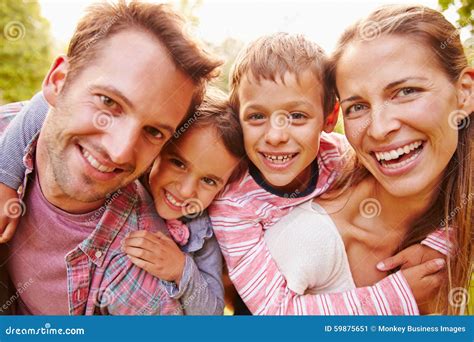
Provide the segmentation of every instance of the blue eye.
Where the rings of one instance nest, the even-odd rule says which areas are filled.
[[[163,133],[159,130],[153,127],[149,126],[147,126],[146,128],[145,126],[145,131],[149,134],[154,138],[160,139],[163,138]]]
[[[346,109],[345,114],[353,113],[358,112],[364,110],[365,110],[369,107],[368,106],[358,103],[351,106]]]

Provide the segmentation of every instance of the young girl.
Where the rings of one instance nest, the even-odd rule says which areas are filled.
[[[170,297],[180,300],[185,314],[192,315],[218,315],[223,313],[222,257],[205,210],[217,194],[228,181],[238,176],[244,153],[241,130],[237,120],[229,108],[225,95],[215,89],[209,89],[203,102],[193,116],[186,121],[163,150],[160,157],[154,164],[149,175],[143,176],[142,181],[153,196],[156,211],[166,221],[170,237],[159,232],[137,231],[130,234],[123,242],[123,249],[128,255],[133,263],[160,278]],[[15,147],[20,154],[23,149],[22,145],[26,144],[40,128],[48,108],[41,94],[37,94],[22,115],[25,129],[21,132],[9,131],[2,141]],[[21,178],[21,159],[14,165],[1,165],[2,170],[16,168],[10,175],[14,174]],[[19,184],[8,184],[14,188]]]

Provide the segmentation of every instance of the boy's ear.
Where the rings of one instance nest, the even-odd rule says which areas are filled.
[[[337,123],[339,115],[340,107],[339,102],[336,101],[333,111],[326,117],[323,130],[327,133],[331,133],[334,129]]]
[[[64,86],[69,67],[68,61],[66,56],[60,56],[56,58],[51,67],[43,82],[42,88],[43,90],[43,94],[48,103],[51,107],[55,107],[57,102],[57,98]]]
[[[474,69],[468,66],[462,73],[459,79],[457,84],[458,90],[458,105],[461,110],[465,112],[469,116],[474,110]]]

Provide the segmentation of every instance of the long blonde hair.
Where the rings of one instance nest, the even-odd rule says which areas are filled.
[[[474,125],[470,125],[471,114],[458,124],[458,143],[456,151],[447,166],[437,196],[432,202],[430,208],[413,223],[412,227],[399,248],[401,250],[424,239],[428,234],[440,227],[445,227],[446,239],[450,236],[455,248],[448,258],[448,281],[439,293],[436,303],[436,311],[445,314],[458,314],[464,312],[464,307],[458,302],[460,293],[466,300],[471,271],[472,255],[473,222],[472,204],[474,195],[473,188],[473,137]],[[337,93],[335,77],[338,62],[348,45],[355,40],[367,39],[367,35],[377,36],[390,34],[408,36],[415,38],[434,51],[434,56],[443,70],[454,84],[468,64],[460,39],[458,30],[444,18],[441,13],[423,6],[390,5],[382,7],[356,23],[344,32],[332,57],[326,75],[327,81]],[[359,183],[370,174],[358,160],[354,154],[352,154],[334,188],[336,193],[340,193]],[[453,232],[448,236],[448,227],[452,228]]]

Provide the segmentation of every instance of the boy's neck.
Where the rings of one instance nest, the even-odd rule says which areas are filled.
[[[252,164],[249,167],[250,174],[260,186],[269,192],[279,197],[292,198],[304,197],[315,191],[318,182],[319,170],[317,160],[316,160],[311,164],[290,183],[284,186],[275,186],[266,181],[260,171]]]

